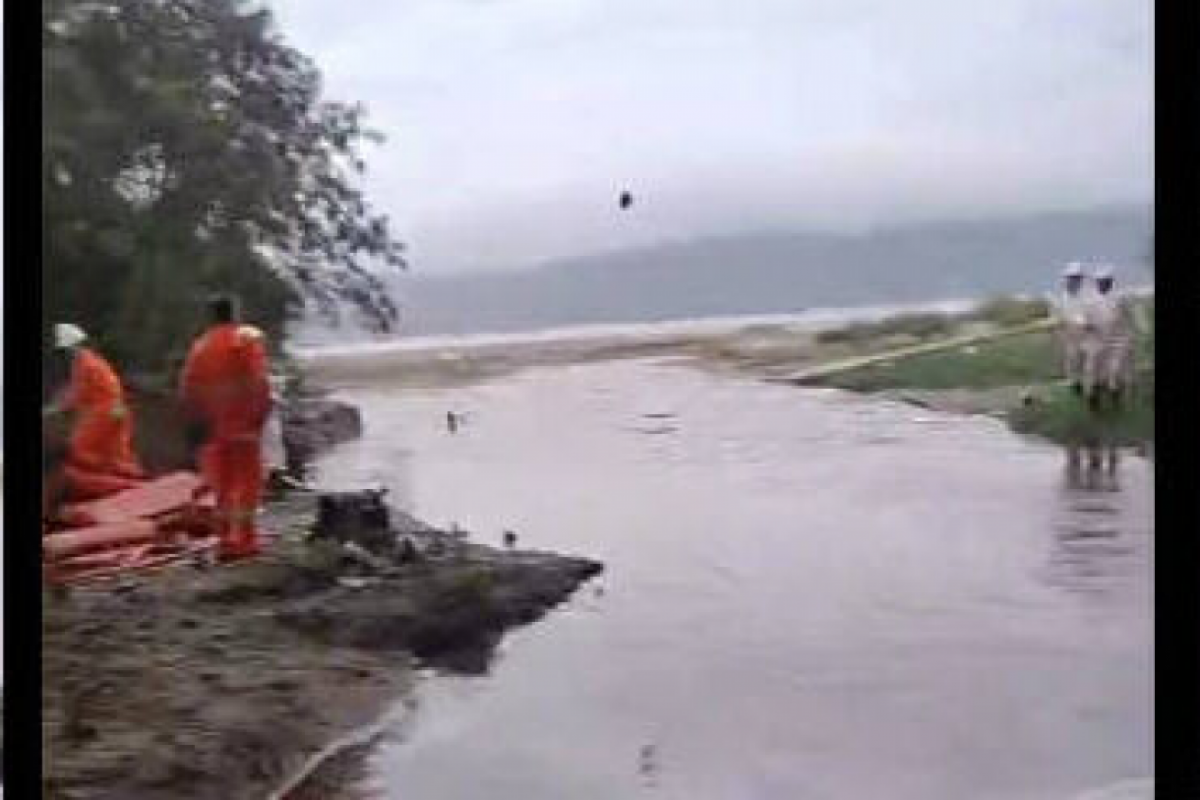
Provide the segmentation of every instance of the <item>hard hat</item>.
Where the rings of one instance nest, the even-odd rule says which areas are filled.
[[[1062,276],[1064,279],[1073,278],[1082,278],[1084,274],[1082,266],[1079,262],[1070,262],[1062,272]]]
[[[80,344],[87,339],[86,333],[78,326],[68,323],[56,323],[53,330],[54,342],[54,346],[59,349],[71,348]]]
[[[1114,271],[1109,265],[1102,265],[1095,274],[1095,280],[1100,281],[1110,281],[1114,280]]]

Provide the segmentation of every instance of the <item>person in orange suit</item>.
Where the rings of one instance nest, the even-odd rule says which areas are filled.
[[[220,525],[219,555],[225,559],[249,557],[262,551],[255,522],[264,484],[262,445],[263,432],[271,407],[271,391],[268,375],[268,359],[262,332],[256,327],[239,324],[236,301],[226,296],[210,300],[211,327],[192,344],[180,377],[180,396],[189,418],[202,429],[203,443],[199,452],[200,472],[208,487],[215,491]]]
[[[65,496],[73,500],[89,500],[107,496],[137,485],[146,476],[132,449],[132,417],[121,381],[113,367],[95,350],[86,346],[88,336],[79,326],[60,322],[54,326],[54,348],[70,362],[70,375],[65,388],[42,415],[50,418],[67,412],[74,416],[62,475]]]

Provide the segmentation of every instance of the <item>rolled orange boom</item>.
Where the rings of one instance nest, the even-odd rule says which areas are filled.
[[[67,529],[47,533],[42,539],[46,581],[56,584],[76,584],[97,582],[130,573],[142,573],[168,567],[213,547],[218,530],[212,496],[203,496],[201,479],[193,473],[180,472],[147,482],[108,498],[73,505],[65,509],[62,516]]]
[[[216,547],[217,538],[210,537],[192,542],[187,546],[156,554],[139,547],[128,550],[111,551],[67,559],[58,563],[45,565],[45,576],[48,582],[54,584],[84,585],[98,583],[131,574],[144,574],[164,570],[186,560],[195,558]],[[136,555],[136,560],[130,561],[131,555]]]
[[[114,549],[152,542],[162,537],[163,533],[155,522],[148,520],[127,520],[122,522],[98,525],[51,534],[43,539],[43,552],[46,557],[55,561],[104,550]]]
[[[155,517],[184,508],[190,504],[203,485],[199,476],[189,472],[178,472],[142,484],[107,498],[73,505],[64,510],[63,516],[72,524],[95,525]]]
[[[63,474],[72,496],[90,502],[136,488],[144,482],[140,479],[117,475],[105,474],[83,470],[68,463],[63,469]]]

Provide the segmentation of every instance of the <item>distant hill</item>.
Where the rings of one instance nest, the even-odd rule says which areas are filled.
[[[404,331],[409,334],[506,332],[591,323],[652,322],[720,315],[789,313],[809,308],[974,297],[1003,292],[1043,292],[1054,288],[1061,265],[1068,260],[1104,260],[1118,265],[1123,283],[1148,283],[1152,276],[1145,265],[1151,245],[1152,217],[1148,208],[1126,207],[1084,212],[1052,213],[1009,219],[912,225],[848,235],[796,231],[750,234],[669,244],[548,263],[535,269],[439,278],[411,274],[399,280],[396,288],[405,309]]]

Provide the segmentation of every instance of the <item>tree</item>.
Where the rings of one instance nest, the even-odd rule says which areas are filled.
[[[360,144],[382,138],[363,126],[364,108],[321,99],[320,75],[310,59],[282,42],[269,13],[241,0],[47,0],[43,4],[43,195],[44,325],[61,318],[79,322],[119,359],[142,368],[161,369],[168,354],[181,351],[199,323],[200,298],[215,290],[231,290],[242,296],[248,315],[279,341],[286,320],[310,302],[329,313],[340,300],[356,305],[379,330],[388,330],[399,316],[377,271],[403,266],[402,245],[393,238],[387,218],[373,211],[355,184],[364,169]]]

